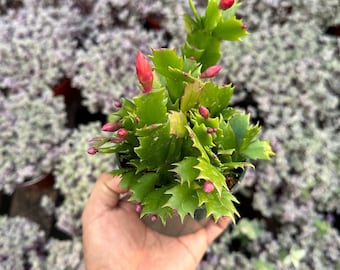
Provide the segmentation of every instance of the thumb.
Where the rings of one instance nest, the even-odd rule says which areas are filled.
[[[205,228],[206,232],[208,245],[212,243],[223,231],[227,228],[231,221],[230,218],[226,217],[221,217],[216,223],[212,220],[210,220],[208,224]]]
[[[127,190],[119,188],[119,184],[122,178],[119,176],[113,176],[107,173],[103,173],[97,180],[93,188],[92,192],[88,201],[85,208],[84,214],[87,212],[93,214],[96,212],[101,212],[104,210],[110,210],[117,206],[120,198],[120,194],[126,192]]]

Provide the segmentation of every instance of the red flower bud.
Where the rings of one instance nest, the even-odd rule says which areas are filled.
[[[117,133],[118,137],[123,138],[125,138],[128,134],[128,130],[124,129],[126,128],[122,128],[118,130]]]
[[[98,151],[95,147],[90,147],[87,151],[87,153],[91,155],[95,155]]]
[[[208,67],[200,76],[200,78],[211,78],[217,75],[220,71],[222,67],[221,65],[213,65],[215,66]]]
[[[242,27],[243,30],[247,30],[248,28],[249,27],[245,24],[243,24]]]
[[[219,8],[223,10],[229,9],[232,5],[233,7],[233,5],[235,1],[233,0],[221,0],[219,4]]]
[[[113,122],[109,123],[106,123],[101,129],[102,131],[109,132],[113,132],[118,130],[122,126],[121,123],[117,122]]]
[[[153,79],[153,75],[152,68],[146,57],[142,52],[138,51],[136,59],[136,70],[137,76],[139,81],[143,87],[142,93],[147,93],[151,91],[152,89]]]
[[[202,117],[206,119],[208,119],[209,115],[209,111],[206,107],[202,106],[199,107],[199,112]]]
[[[203,186],[203,191],[207,193],[208,193],[212,192],[215,188],[213,183],[211,183],[213,182],[209,180],[205,182]]]

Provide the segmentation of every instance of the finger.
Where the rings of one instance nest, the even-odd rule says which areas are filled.
[[[120,198],[119,194],[126,192],[126,190],[119,187],[119,184],[122,178],[118,176],[113,177],[112,175],[105,173],[100,176],[97,180],[90,197],[88,204],[92,205],[98,209],[106,208],[111,209],[115,207],[118,203]]]
[[[216,224],[212,219],[205,228],[207,236],[207,239],[208,245],[210,244],[227,228],[231,221],[230,218],[226,217],[221,217]]]

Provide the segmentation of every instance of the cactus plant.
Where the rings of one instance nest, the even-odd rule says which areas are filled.
[[[112,174],[122,176],[121,186],[129,188],[132,193],[130,200],[139,202],[141,218],[146,215],[157,216],[165,224],[168,216],[179,215],[182,221],[187,214],[194,217],[196,209],[203,208],[207,217],[212,216],[216,222],[221,216],[228,216],[233,220],[238,213],[234,205],[237,200],[231,192],[230,180],[237,181],[246,167],[254,165],[250,161],[260,159],[269,160],[273,154],[269,142],[256,138],[260,131],[259,124],[254,125],[250,123],[250,116],[229,106],[229,102],[234,90],[232,85],[217,86],[212,80],[222,68],[217,64],[220,58],[220,45],[223,40],[238,41],[248,33],[244,24],[235,15],[239,3],[235,2],[231,7],[222,9],[218,0],[209,0],[204,15],[199,14],[192,1],[189,2],[193,15],[185,14],[184,18],[187,34],[185,44],[181,48],[181,55],[174,49],[153,49],[151,59],[153,63],[153,68],[145,55],[139,52],[136,59],[136,73],[141,86],[141,93],[132,99],[123,98],[120,108],[108,116],[109,124],[104,125],[103,130],[109,132],[109,136],[96,138],[88,151],[89,154],[104,153],[117,153],[121,164],[121,169],[112,171]]]

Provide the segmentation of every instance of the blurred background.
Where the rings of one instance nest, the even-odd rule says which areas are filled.
[[[117,161],[110,156],[89,156],[86,152],[89,139],[100,134],[100,127],[105,122],[107,114],[115,109],[114,103],[122,96],[130,97],[138,92],[137,81],[134,77],[134,63],[137,50],[150,55],[150,48],[169,47],[179,48],[186,37],[181,15],[189,10],[187,1],[153,0],[128,1],[122,0],[0,0],[0,260],[0,270],[43,269],[82,270],[81,213],[95,180],[100,173],[114,169]],[[252,121],[262,124],[262,138],[270,139],[276,155],[271,162],[259,162],[254,170],[249,170],[235,195],[241,203],[237,206],[242,217],[232,226],[210,247],[199,266],[200,270],[224,269],[261,270],[288,269],[340,269],[340,216],[340,0],[244,0],[238,14],[248,26],[250,34],[241,42],[227,42],[222,45],[223,56],[220,63],[224,67],[216,79],[220,84],[232,82],[235,86],[235,93],[231,104],[252,114]],[[207,1],[197,0],[198,8],[203,11]]]

